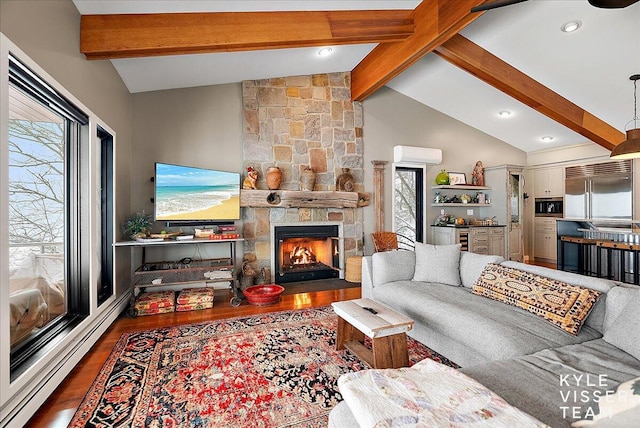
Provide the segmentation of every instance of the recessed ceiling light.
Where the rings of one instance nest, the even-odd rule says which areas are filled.
[[[512,116],[513,113],[510,111],[504,110],[502,111],[501,111],[497,114],[502,118],[507,118],[511,116]]]
[[[326,56],[330,55],[333,51],[334,50],[330,47],[325,47],[320,49],[319,49],[317,53],[320,56]]]
[[[569,33],[573,32],[577,30],[581,27],[582,23],[580,20],[575,20],[567,22],[561,26],[561,30],[564,32]]]
[[[542,138],[541,136],[541,141],[546,143],[550,142],[554,140],[554,137],[550,136],[543,136]]]

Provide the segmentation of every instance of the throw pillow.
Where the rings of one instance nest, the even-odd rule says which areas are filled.
[[[374,287],[380,285],[390,282],[401,281],[408,281],[412,279],[414,275],[415,261],[415,253],[411,251],[389,251],[385,252],[377,252],[372,255],[372,278]]]
[[[603,333],[609,330],[628,303],[637,295],[640,295],[640,288],[636,286],[630,286],[623,285],[612,288],[606,295],[606,310],[602,329]]]
[[[577,335],[585,320],[601,293],[595,290],[565,283],[527,272],[494,264],[488,264],[473,287],[472,293],[524,309],[550,322],[554,325],[573,335]]]
[[[640,293],[636,293],[636,295],[627,303],[613,323],[604,333],[603,339],[607,342],[619,348],[637,359],[640,359]]]
[[[460,244],[450,245],[436,245],[416,243],[415,247],[416,263],[413,280],[434,283],[440,283],[455,286],[461,286],[461,281],[459,264],[460,260]]]
[[[485,266],[489,263],[499,264],[504,261],[503,257],[495,255],[488,255],[478,254],[462,250],[460,258],[460,272],[462,285],[467,288],[472,288],[474,284],[481,274]]]

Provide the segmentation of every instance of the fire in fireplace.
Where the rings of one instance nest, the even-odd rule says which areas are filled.
[[[309,226],[275,226],[274,231],[275,237],[274,241],[275,281],[279,283],[317,279],[336,278],[340,277],[340,259],[339,230],[338,225],[311,225]]]

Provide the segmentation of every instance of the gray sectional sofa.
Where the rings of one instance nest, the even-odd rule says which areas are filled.
[[[553,427],[566,427],[598,410],[594,402],[603,391],[614,390],[618,384],[640,377],[640,344],[633,343],[639,336],[620,334],[640,327],[640,314],[634,317],[629,309],[621,316],[629,302],[634,299],[640,302],[640,290],[634,286],[629,286],[604,279],[584,276],[467,252],[457,252],[450,246],[424,246],[435,255],[431,264],[418,246],[416,252],[402,251],[379,253],[363,258],[362,275],[362,297],[371,298],[413,318],[416,322],[410,336],[460,365],[460,370],[503,397],[506,401]],[[525,310],[472,293],[472,287],[489,262],[602,292],[577,335],[569,334],[546,320]],[[331,413],[329,427],[358,427],[345,402],[341,403]],[[640,406],[622,419],[640,425]],[[618,418],[613,426],[621,426]]]

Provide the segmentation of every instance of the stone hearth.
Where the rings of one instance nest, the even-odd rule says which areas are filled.
[[[270,166],[278,166],[283,172],[282,190],[300,190],[299,181],[301,172],[309,165],[316,174],[316,184],[314,190],[335,190],[336,179],[342,172],[342,168],[349,168],[355,180],[355,191],[364,192],[363,179],[363,146],[362,129],[363,123],[362,104],[351,101],[350,86],[350,73],[333,73],[307,76],[299,76],[243,82],[243,164],[245,169],[250,166],[259,171],[258,189],[268,189],[263,175]],[[338,222],[343,224],[344,257],[361,254],[363,235],[363,217],[361,208],[256,208],[244,207],[243,214],[244,251],[255,255],[259,268],[271,269],[271,223]]]

